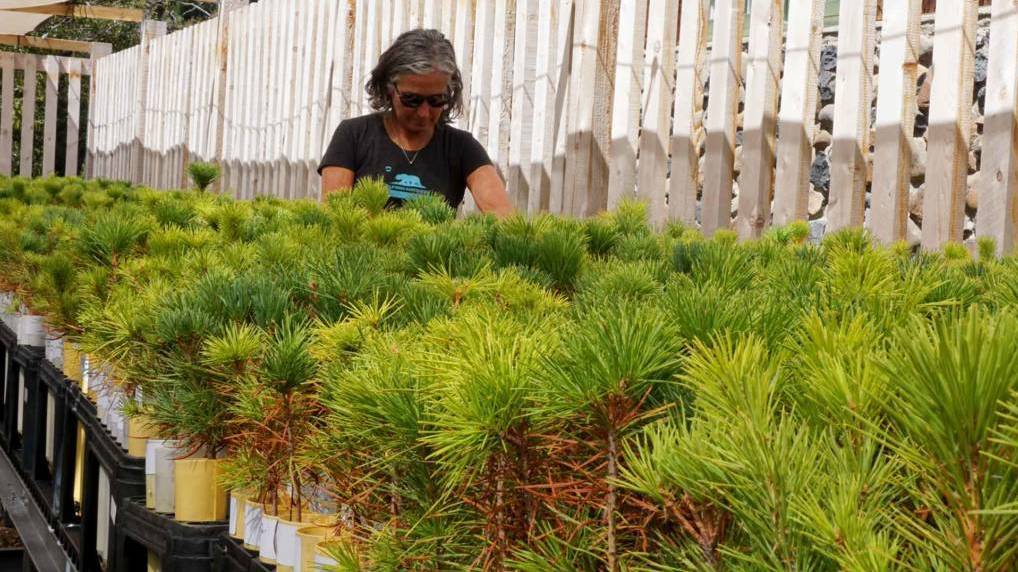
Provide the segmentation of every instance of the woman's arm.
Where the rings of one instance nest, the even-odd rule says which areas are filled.
[[[326,167],[322,170],[321,177],[321,202],[325,204],[328,195],[334,192],[342,190],[349,190],[353,185],[355,175],[352,170],[341,167]]]
[[[507,193],[504,184],[495,167],[489,164],[475,169],[467,178],[467,185],[477,205],[482,212],[492,214],[499,218],[503,218],[512,214],[514,210]]]

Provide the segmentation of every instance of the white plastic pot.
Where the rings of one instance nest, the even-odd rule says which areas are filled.
[[[45,356],[47,360],[55,366],[57,370],[62,370],[64,361],[63,344],[63,338],[59,337],[56,332],[50,332],[46,337],[45,347],[46,346]]]
[[[243,543],[244,547],[253,550],[259,549],[260,544],[261,524],[263,513],[262,506],[251,500],[244,503],[244,520]]]
[[[46,339],[44,325],[42,316],[27,314],[23,314],[18,319],[17,337],[19,345],[39,347],[45,347]]]
[[[299,566],[300,548],[299,539],[297,535],[298,529],[304,525],[300,523],[279,518],[276,530],[275,548],[277,567],[285,567],[294,568]]]
[[[168,440],[148,440],[146,447],[146,506],[160,513],[170,514],[174,512],[175,495],[174,460],[179,454],[176,441]]]
[[[266,514],[263,512],[261,520],[261,529],[259,537],[259,559],[266,563],[275,564],[277,556],[276,551],[276,537],[279,520],[278,517]]]

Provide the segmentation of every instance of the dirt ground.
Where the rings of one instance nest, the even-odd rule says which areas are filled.
[[[0,548],[10,548],[23,546],[16,529],[3,526],[0,526]]]

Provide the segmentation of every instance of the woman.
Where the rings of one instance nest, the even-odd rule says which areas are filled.
[[[382,177],[389,187],[391,206],[428,193],[440,194],[455,210],[460,204],[468,187],[481,211],[503,217],[513,211],[502,180],[482,146],[470,133],[450,126],[450,120],[462,113],[462,81],[451,43],[438,31],[417,29],[404,33],[382,54],[366,87],[374,113],[341,121],[318,168],[322,178],[322,197],[342,189],[349,189],[362,177]]]

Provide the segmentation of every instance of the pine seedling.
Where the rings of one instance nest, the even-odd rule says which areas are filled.
[[[213,163],[193,162],[188,165],[187,171],[190,178],[197,189],[201,192],[205,192],[220,176],[220,170],[219,166]]]

